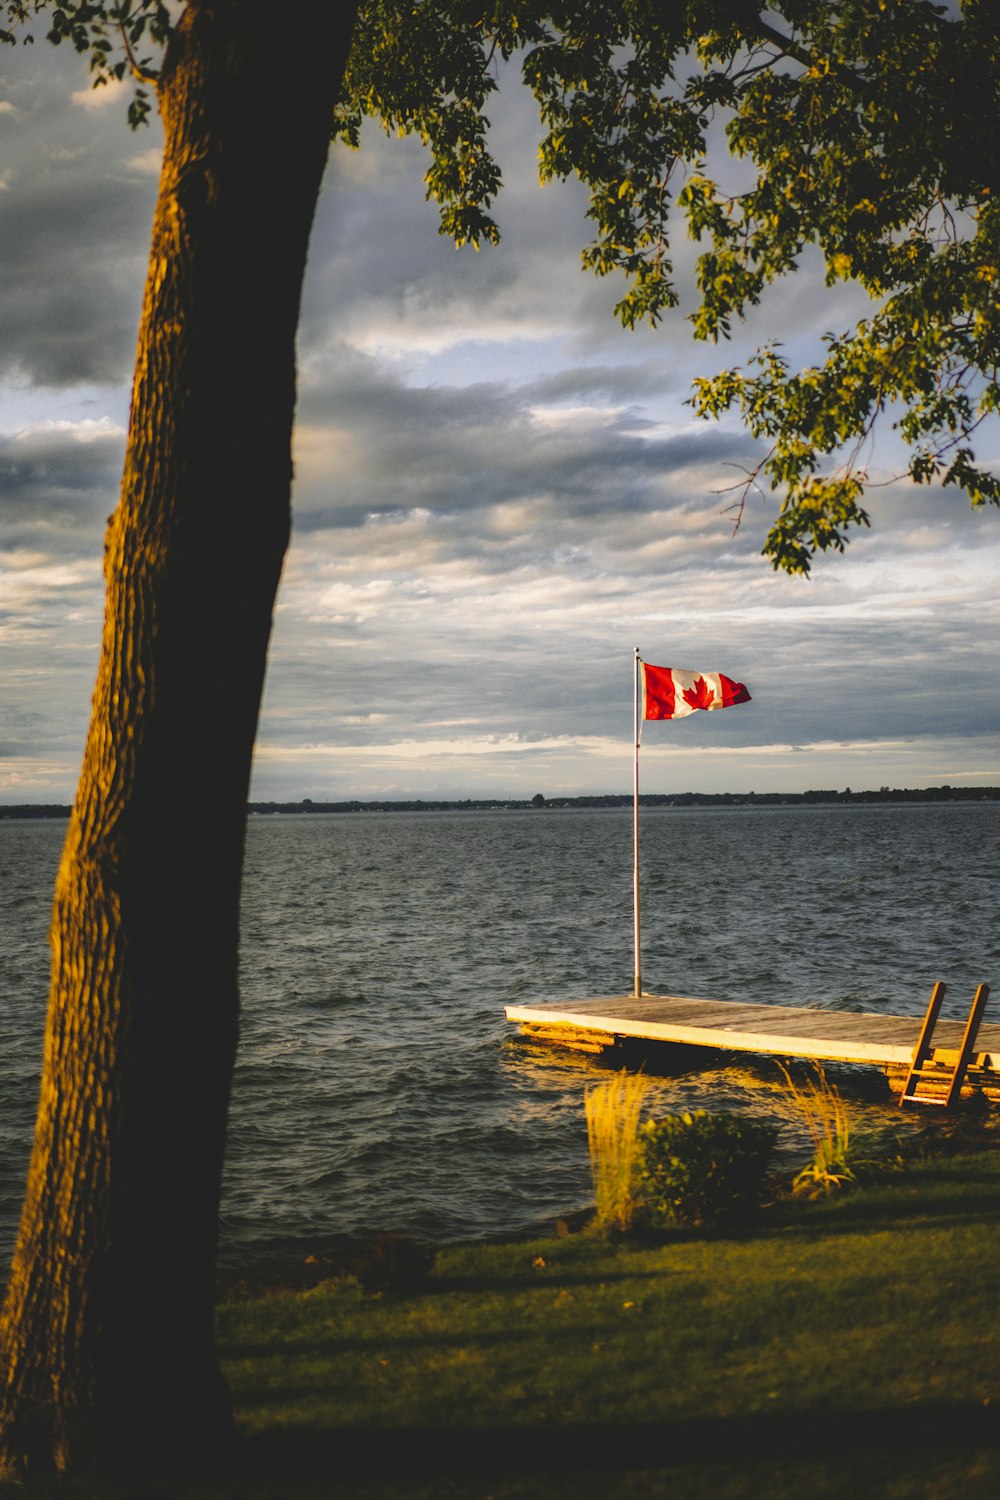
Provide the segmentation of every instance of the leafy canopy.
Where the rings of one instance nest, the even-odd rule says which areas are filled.
[[[589,188],[593,237],[582,262],[599,275],[622,272],[627,287],[616,311],[625,327],[657,322],[678,300],[669,242],[676,223],[699,243],[694,336],[716,341],[814,246],[824,262],[827,284],[853,279],[870,295],[872,311],[850,331],[827,335],[823,362],[795,371],[777,345],[759,350],[747,367],[695,382],[693,406],[705,418],[736,411],[765,449],[746,486],[765,482],[780,495],[780,512],[764,547],[776,568],[806,573],[816,551],[843,550],[851,526],[866,525],[860,455],[879,417],[892,419],[911,449],[910,476],[964,489],[973,505],[1000,504],[1000,480],[974,457],[973,434],[1000,403],[1000,16],[993,0],[779,0],[765,8],[749,0],[398,0],[369,0],[362,7],[333,134],[355,146],[366,115],[393,132],[418,135],[430,152],[426,192],[439,204],[442,233],[473,247],[500,238],[491,211],[501,173],[489,149],[486,107],[500,64],[518,55],[545,127],[538,158],[543,181],[577,175]],[[67,40],[88,56],[97,83],[134,74],[133,125],[149,113],[143,84],[156,78],[145,45],[166,46],[182,7],[157,0],[54,4],[49,0],[3,0],[10,40],[43,12],[51,41]],[[729,192],[712,176],[709,131],[722,125],[730,154],[747,162],[744,188]]]

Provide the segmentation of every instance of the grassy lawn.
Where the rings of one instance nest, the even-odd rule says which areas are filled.
[[[302,1292],[226,1302],[219,1309],[219,1345],[249,1455],[247,1479],[228,1485],[68,1490],[73,1496],[182,1496],[205,1500],[341,1497],[347,1500],[537,1500],[561,1497],[697,1500],[927,1497],[993,1500],[1000,1494],[1000,1342],[1000,1151],[992,1148],[915,1161],[875,1186],[816,1201],[782,1200],[769,1207],[752,1230],[725,1233],[678,1229],[657,1239],[608,1243],[588,1234],[441,1251],[426,1285],[407,1295],[372,1296],[348,1280]],[[17,1492],[26,1497],[68,1492],[30,1484]]]
[[[243,1494],[295,1493],[414,1497],[643,1496],[995,1496],[1000,1493],[1000,1342],[1000,1153],[990,1151],[914,1163],[876,1187],[816,1202],[786,1201],[769,1208],[754,1231],[723,1235],[681,1229],[655,1242],[606,1243],[587,1235],[442,1251],[425,1291],[405,1297],[371,1298],[351,1284],[221,1307],[219,1335],[241,1427],[251,1440],[262,1478]]]

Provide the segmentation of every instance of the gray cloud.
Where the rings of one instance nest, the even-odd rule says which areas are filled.
[[[584,195],[574,186],[540,190],[534,180],[535,124],[512,96],[492,108],[506,172],[500,249],[457,253],[438,237],[435,210],[424,201],[420,147],[368,133],[360,155],[337,154],[319,208],[304,298],[294,540],[279,601],[254,786],[258,796],[531,794],[537,790],[629,790],[632,647],[659,664],[722,670],[749,683],[752,705],[647,730],[648,787],[927,783],[933,766],[973,777],[998,762],[995,580],[1000,542],[995,514],[971,514],[962,498],[898,483],[870,492],[873,531],[857,535],[845,557],[821,560],[811,583],[775,576],[758,554],[777,501],[751,491],[737,531],[731,490],[755,459],[753,443],[733,424],[695,423],[685,401],[693,374],[713,372],[771,335],[807,356],[822,328],[846,326],[862,304],[850,288],[825,297],[809,271],[771,299],[727,350],[693,345],[682,316],[655,332],[623,333],[610,314],[622,287],[580,274],[579,249],[588,237]],[[157,134],[129,135],[121,101],[96,110],[71,101],[87,80],[72,54],[40,47],[0,59],[0,231],[0,378],[10,382],[0,420],[0,654],[0,799],[70,794],[90,697],[102,608],[100,565],[104,521],[117,496],[125,406],[155,183],[149,168]],[[888,479],[899,457],[890,438],[871,457],[872,474]],[[689,269],[694,247],[677,245],[678,266]]]
[[[341,435],[339,461],[316,478],[310,469],[307,438],[296,489],[296,528],[301,535],[330,527],[357,527],[368,519],[396,516],[418,507],[439,518],[479,516],[478,525],[489,527],[482,514],[497,506],[532,506],[540,522],[548,506],[557,531],[581,522],[661,511],[671,482],[694,469],[711,469],[717,487],[732,481],[727,464],[746,465],[754,449],[743,434],[703,425],[663,437],[637,403],[621,409],[598,402],[614,383],[611,371],[596,370],[592,382],[577,372],[518,387],[482,382],[460,387],[413,387],[373,363],[347,356],[322,380],[314,371],[300,407],[303,427]],[[559,406],[574,400],[596,402],[577,416]],[[626,383],[634,387],[639,383],[633,371]],[[470,546],[480,533],[465,533]]]
[[[93,556],[103,529],[103,521],[116,502],[123,452],[123,434],[106,422],[45,426],[10,436],[0,435],[0,521],[4,548],[37,549],[51,555]]]
[[[87,75],[81,63],[69,50],[38,45],[29,49],[3,49],[0,94],[13,108],[0,115],[0,172],[5,187],[0,192],[0,313],[4,334],[0,349],[0,378],[60,387],[86,382],[114,384],[130,378],[156,176],[134,163],[158,143],[159,126],[134,136],[123,126],[124,102],[119,96],[97,108],[71,101],[71,91],[87,93]]]

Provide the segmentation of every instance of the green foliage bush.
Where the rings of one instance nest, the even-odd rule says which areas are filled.
[[[714,1114],[699,1110],[648,1121],[641,1129],[638,1183],[646,1221],[655,1227],[680,1220],[695,1225],[720,1224],[751,1216],[762,1202],[769,1163],[778,1138],[778,1126],[730,1114]]]

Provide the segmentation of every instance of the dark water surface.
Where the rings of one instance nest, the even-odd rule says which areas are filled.
[[[600,1075],[593,1063],[525,1044],[504,1020],[505,1004],[628,992],[631,985],[631,811],[537,812],[401,813],[255,817],[250,824],[243,924],[243,1018],[223,1207],[223,1262],[233,1266],[318,1247],[333,1234],[398,1229],[440,1242],[528,1229],[587,1203],[590,1193],[583,1105],[585,1085]],[[1000,804],[982,803],[654,810],[643,811],[643,974],[650,991],[920,1015],[935,978],[949,984],[946,1014],[964,1014],[978,981],[1000,985],[1000,917],[996,859]],[[46,931],[63,823],[0,821],[0,1258],[11,1249],[33,1122],[48,970]],[[774,1088],[742,1063],[674,1079],[649,1080],[649,1111],[695,1105],[769,1113],[780,1104]]]

